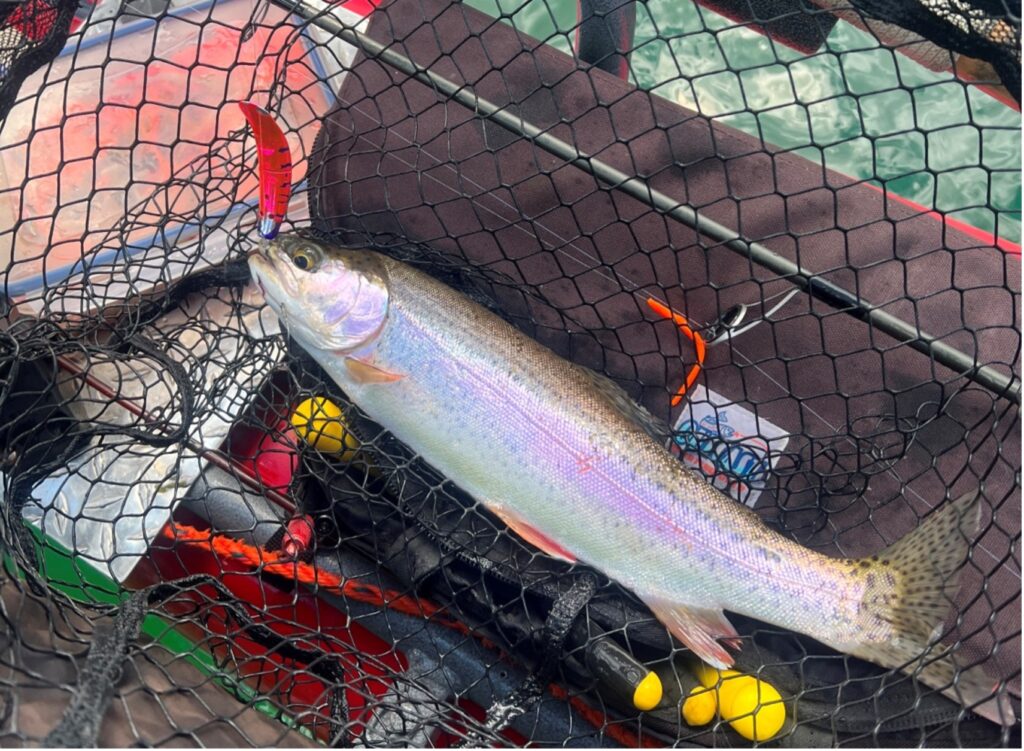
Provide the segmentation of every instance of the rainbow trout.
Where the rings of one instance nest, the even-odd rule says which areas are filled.
[[[609,380],[560,357],[471,300],[412,267],[373,252],[343,250],[294,235],[281,237],[249,255],[253,277],[290,334],[367,414],[533,544],[552,555],[589,564],[636,593],[679,640],[710,665],[724,669],[734,662],[726,646],[738,646],[738,634],[722,612],[729,610],[808,635],[836,649],[890,668],[900,668],[994,721],[1007,724],[1015,721],[1007,698],[995,699],[998,684],[977,667],[959,671],[944,646],[935,645],[924,662],[918,660],[941,632],[955,578],[979,526],[978,493],[947,503],[907,536],[873,557],[859,560],[831,558],[798,545],[763,524],[756,515],[683,466],[637,417],[644,412]]]

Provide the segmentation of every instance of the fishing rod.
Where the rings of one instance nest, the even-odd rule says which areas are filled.
[[[550,154],[588,173],[596,179],[693,229],[701,235],[786,279],[814,298],[841,312],[863,321],[889,336],[928,356],[936,362],[991,391],[997,396],[1021,404],[1021,382],[1016,377],[1002,373],[993,366],[978,363],[977,359],[939,340],[933,335],[861,299],[857,294],[821,277],[759,243],[747,240],[734,230],[707,217],[694,208],[650,187],[644,180],[630,176],[533,124],[521,116],[476,94],[470,86],[453,82],[346,24],[334,15],[329,7],[318,0],[271,0],[276,4],[362,51],[368,56],[392,67],[462,105],[480,117],[492,121],[507,131],[526,139]]]
[[[219,450],[206,448],[190,436],[180,442],[182,446],[190,450],[209,463],[234,477],[238,482],[250,491],[260,494],[289,514],[295,514],[296,505],[291,498],[265,485],[254,470]],[[57,365],[72,377],[78,379],[134,416],[140,418],[148,426],[161,433],[168,433],[168,429],[146,410],[129,399],[123,397],[113,388],[89,372],[89,370],[65,355],[58,355],[56,359]]]

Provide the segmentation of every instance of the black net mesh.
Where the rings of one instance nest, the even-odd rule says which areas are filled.
[[[10,108],[25,77],[41,66],[51,61],[61,49],[75,19],[76,2],[53,0],[29,0],[25,2],[6,2],[0,6],[0,113],[5,113]]]
[[[608,377],[629,396],[601,384],[682,460],[782,535],[832,557],[869,557],[896,542],[951,499],[979,490],[982,518],[938,636],[956,654],[955,688],[976,665],[1003,703],[1020,715],[1020,3],[1004,2],[731,2],[519,0],[352,0],[348,3],[175,0],[74,4],[0,1],[0,240],[4,314],[0,339],[0,471],[3,477],[0,660],[0,741],[5,745],[747,745],[1020,746],[1020,723],[999,724],[908,675],[844,654],[787,628],[729,613],[740,636],[735,669],[777,689],[781,704],[762,691],[744,710],[630,591],[592,567],[544,555],[367,415],[282,329],[249,277],[246,254],[258,244],[256,145],[236,103],[252,99],[273,114],[291,145],[295,184],[283,232],[300,228],[324,242],[378,251],[428,272],[566,358]],[[703,724],[683,700],[702,682],[718,686]],[[657,706],[638,708],[639,682],[651,670],[663,686]],[[465,455],[486,464],[490,447],[470,446]]]

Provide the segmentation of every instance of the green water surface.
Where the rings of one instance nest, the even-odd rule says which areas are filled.
[[[956,82],[951,74],[934,73],[905,56],[880,47],[873,36],[840,20],[819,52],[809,57],[686,0],[650,0],[637,4],[637,27],[631,61],[631,80],[639,86],[855,178],[871,180],[897,194],[1019,244],[1021,235],[1021,115],[978,89]],[[469,0],[469,4],[490,15],[501,16],[518,29],[569,53],[577,21],[577,0]]]

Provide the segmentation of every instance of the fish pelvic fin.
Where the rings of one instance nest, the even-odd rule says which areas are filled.
[[[665,599],[651,596],[643,598],[646,604],[670,632],[706,663],[721,670],[731,667],[734,663],[734,659],[723,643],[738,649],[740,644],[739,635],[720,609],[702,608],[675,603]]]
[[[980,494],[976,490],[948,503],[927,517],[917,528],[877,555],[854,562],[867,584],[861,610],[863,630],[868,640],[847,650],[854,655],[889,668],[898,668],[985,718],[1002,725],[1012,725],[1016,720],[1005,690],[999,692],[1000,682],[988,676],[980,666],[961,669],[953,659],[951,647],[938,642],[958,584],[957,573],[967,559],[970,541],[976,536],[980,525]]]
[[[519,536],[551,557],[570,563],[575,563],[577,559],[574,555],[553,540],[536,529],[514,512],[497,504],[491,504],[487,507]]]
[[[390,372],[362,360],[350,357],[345,357],[344,362],[348,370],[349,374],[356,382],[365,384],[372,383],[391,383],[402,379],[404,376],[400,374]]]

